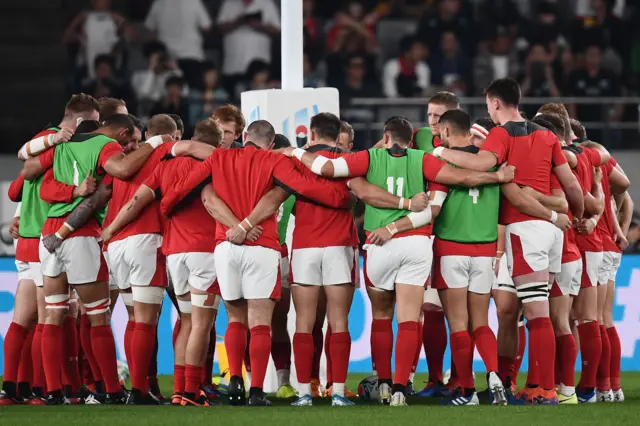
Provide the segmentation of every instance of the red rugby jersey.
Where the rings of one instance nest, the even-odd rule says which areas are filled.
[[[612,157],[611,159],[607,164],[600,166],[603,174],[603,178],[601,183],[604,195],[605,205],[603,214],[594,232],[598,232],[601,238],[603,251],[620,253],[621,251],[613,239],[615,234],[613,223],[617,218],[611,210],[611,193],[609,179],[609,175],[611,174],[617,163]]]
[[[601,156],[597,150],[592,149],[579,146],[578,149],[582,151],[577,153],[576,157],[578,162],[574,172],[583,190],[583,195],[591,192],[593,181],[593,168],[598,167],[601,160]],[[581,252],[602,252],[602,238],[597,229],[589,235],[584,235],[576,233],[576,242]],[[604,220],[604,217],[599,220]]]
[[[575,241],[575,232],[571,227],[568,231],[564,232],[562,259],[561,261],[563,264],[575,261],[580,259],[581,255],[579,250]],[[559,180],[556,175],[552,172],[551,179],[551,190],[563,190]],[[572,213],[570,209],[566,213],[571,221],[572,219]]]
[[[493,128],[489,133],[481,149],[492,152],[497,156],[498,164],[506,163],[516,168],[514,183],[532,188],[545,195],[550,195],[551,172],[553,168],[567,163],[557,137],[549,130],[529,121],[522,122],[509,122],[504,125]],[[500,223],[505,225],[519,222],[539,219],[525,214],[516,209],[506,198],[502,197],[500,213]]]

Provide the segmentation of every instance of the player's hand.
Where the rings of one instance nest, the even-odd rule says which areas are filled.
[[[507,183],[511,182],[514,178],[515,174],[515,167],[513,166],[507,165],[505,164],[501,166],[497,172],[498,176],[499,183]]]
[[[577,229],[578,233],[582,234],[583,235],[588,235],[592,234],[595,228],[597,223],[595,220],[589,219],[585,219],[583,218],[578,225]]]
[[[263,232],[263,228],[259,225],[253,228],[247,233],[246,238],[248,241],[253,242],[257,241],[260,236],[261,236]]]
[[[368,243],[376,245],[381,246],[391,239],[392,235],[386,227],[378,228],[369,234]]]
[[[564,232],[565,232],[571,228],[571,222],[567,214],[559,213],[557,215],[557,219],[554,225],[560,229]]]
[[[227,240],[233,244],[237,245],[241,245],[247,237],[247,233],[243,229],[236,225],[228,230],[226,233]]]
[[[415,195],[411,198],[410,211],[415,212],[420,212],[428,207],[429,200],[427,195],[424,191]]]
[[[14,217],[10,225],[8,230],[13,239],[18,239],[19,237],[19,233],[20,217],[19,216],[15,217]]]
[[[50,253],[54,253],[57,248],[59,248],[63,241],[63,240],[58,237],[54,234],[49,234],[51,235],[43,236],[42,241],[42,242],[44,246]]]
[[[81,197],[85,197],[92,194],[97,189],[97,183],[96,179],[92,177],[92,171],[90,170],[85,178],[82,182],[78,187],[74,188],[73,193],[74,198]]]
[[[594,167],[593,170],[593,179],[594,183],[599,184],[602,182],[603,177],[603,173],[600,167]]]
[[[281,153],[286,156],[291,158],[292,156],[293,158],[293,152],[295,148],[293,147],[287,147],[282,149]]]
[[[495,276],[497,277],[499,273],[500,268],[500,264],[501,258],[499,257],[495,257],[493,263],[493,268]]]
[[[101,236],[104,243],[108,243],[113,237],[113,233],[110,227],[108,226],[102,230]]]
[[[629,243],[627,239],[624,235],[617,233],[614,238],[616,244],[623,252],[629,245]]]
[[[62,127],[54,136],[54,144],[58,144],[61,143],[66,142],[72,137],[74,132],[68,128],[67,128]]]

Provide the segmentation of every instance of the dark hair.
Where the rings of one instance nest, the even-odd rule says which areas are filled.
[[[142,122],[142,121],[132,114],[128,114],[129,118],[131,119],[133,123],[135,128],[139,129],[141,132],[141,134],[144,130],[144,125]]]
[[[528,54],[537,46],[542,47],[545,51],[546,53],[550,53],[551,51],[550,47],[548,44],[541,42],[536,42],[531,45],[527,51],[527,55]]]
[[[281,134],[276,134],[275,137],[273,149],[277,149],[289,147],[291,146],[289,139],[285,136]]]
[[[213,119],[218,120],[222,122],[230,122],[232,121],[236,123],[236,134],[240,134],[243,130],[245,126],[245,120],[243,115],[240,109],[234,105],[230,104],[227,104],[216,109],[211,117]]]
[[[185,80],[181,77],[175,76],[171,76],[166,80],[165,84],[165,88],[167,88],[171,86],[179,86],[180,88],[184,87],[185,83]]]
[[[575,135],[579,140],[585,140],[587,137],[586,131],[585,127],[581,124],[581,122],[576,119],[571,118],[573,119],[570,119],[570,123],[571,129]]]
[[[103,122],[109,117],[113,115],[117,114],[117,109],[122,106],[126,106],[125,100],[120,99],[107,97],[103,97],[98,100],[100,117],[100,121]]]
[[[106,64],[110,66],[112,70],[115,68],[115,62],[114,58],[110,55],[106,54],[99,54],[101,55],[97,55],[94,59],[94,61],[93,65],[95,70],[100,64]]]
[[[134,131],[134,126],[133,122],[127,114],[115,114],[108,117],[103,123],[103,127],[125,128],[128,134],[132,135]]]
[[[79,123],[77,127],[76,126],[75,134],[84,133],[89,133],[93,132],[99,128],[100,128],[100,122],[95,120],[83,120],[83,121]]]
[[[538,117],[549,122],[556,128],[558,138],[564,141],[566,137],[565,130],[566,132],[565,123],[563,117],[557,114],[548,113],[544,113],[537,116]]]
[[[264,120],[256,120],[250,124],[247,128],[247,141],[257,141],[266,142],[269,144],[273,142],[275,138],[275,130],[272,125],[268,121]]]
[[[327,112],[323,112],[312,117],[310,121],[310,130],[315,132],[318,138],[334,141],[338,139],[341,127],[341,121],[336,115]]]
[[[347,133],[349,136],[349,141],[352,143],[355,137],[355,133],[353,128],[349,122],[343,120],[341,123],[340,133]]]
[[[412,35],[407,35],[400,40],[400,51],[402,54],[406,54],[416,43],[422,43],[422,41],[416,37]]]
[[[148,58],[152,55],[156,53],[162,53],[167,54],[167,48],[165,44],[161,42],[156,40],[157,41],[153,41],[146,43],[143,47],[143,53],[146,58]]]
[[[176,123],[169,115],[165,114],[159,114],[152,116],[147,124],[147,131],[153,135],[172,135],[177,129]]]
[[[560,137],[557,129],[552,123],[545,119],[540,116],[536,116],[532,121],[532,122],[549,130],[554,133],[557,137]]]
[[[484,118],[479,118],[474,121],[474,124],[477,124],[489,131],[495,127],[496,127],[496,125],[491,119],[487,117],[482,117]]]
[[[250,81],[259,73],[266,71],[270,71],[270,65],[266,62],[262,60],[254,59],[248,66],[245,74],[245,78]]]
[[[394,117],[387,121],[384,127],[384,132],[389,133],[393,141],[407,144],[411,142],[413,135],[413,128],[410,122],[406,118],[402,117]]]
[[[100,106],[97,100],[93,97],[83,93],[73,95],[67,103],[65,109],[64,116],[68,117],[75,114],[88,113],[92,113],[96,111],[100,112]]]
[[[497,98],[508,106],[516,107],[519,105],[521,97],[521,91],[519,83],[515,80],[509,77],[498,79],[493,81],[485,91],[486,96],[490,98]]]
[[[453,110],[449,110],[442,114],[439,120],[439,124],[444,125],[444,124],[451,125],[453,133],[457,135],[465,134],[465,135],[469,133],[471,126],[471,119],[469,115],[465,112],[459,109],[455,109]]]
[[[193,139],[207,144],[215,147],[219,146],[222,139],[222,132],[214,120],[209,119],[205,119],[197,123],[195,127]]]
[[[451,92],[445,91],[440,91],[433,96],[429,99],[428,104],[443,105],[449,109],[455,109],[459,108],[459,100],[458,96]]]
[[[201,64],[202,73],[204,73],[210,70],[215,70],[217,71],[218,69],[213,61],[206,61]]]
[[[180,133],[184,133],[185,127],[184,128],[184,123],[182,119],[179,115],[175,114],[166,114],[170,116],[176,124],[177,128],[180,132]]]

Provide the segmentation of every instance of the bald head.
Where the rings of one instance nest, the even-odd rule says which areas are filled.
[[[274,143],[275,137],[275,131],[272,125],[268,121],[264,120],[258,120],[253,122],[248,126],[245,140],[245,144],[251,142],[263,148],[268,149]]]

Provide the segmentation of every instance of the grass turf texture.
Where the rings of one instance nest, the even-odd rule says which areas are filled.
[[[438,400],[414,397],[408,398],[409,407],[396,408],[358,401],[356,407],[332,408],[329,399],[314,400],[314,406],[305,408],[289,407],[290,401],[279,400],[272,396],[273,407],[260,408],[238,407],[187,408],[166,406],[160,407],[98,406],[18,406],[0,407],[0,422],[1,426],[30,424],[75,425],[124,425],[147,426],[194,424],[250,425],[259,426],[274,425],[315,426],[363,424],[368,425],[403,425],[415,424],[493,426],[497,425],[596,426],[614,425],[618,426],[637,424],[640,410],[640,373],[623,373],[622,382],[626,399],[625,403],[595,404],[556,407],[526,406],[494,407],[486,405],[477,407],[441,407]],[[170,397],[172,388],[172,377],[162,375],[160,384],[165,396]],[[355,391],[360,380],[367,375],[352,374],[346,386]],[[426,375],[417,375],[416,380],[416,391],[422,387]],[[478,390],[487,388],[483,381],[484,373],[478,373]],[[521,375],[518,382],[525,383],[526,378]]]

